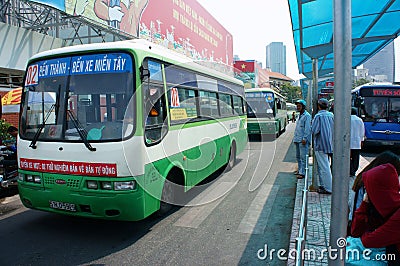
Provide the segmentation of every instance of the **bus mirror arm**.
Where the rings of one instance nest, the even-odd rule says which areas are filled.
[[[140,68],[140,73],[141,79],[143,82],[144,78],[148,77],[146,78],[150,78],[150,73],[149,69],[145,68],[142,65]]]

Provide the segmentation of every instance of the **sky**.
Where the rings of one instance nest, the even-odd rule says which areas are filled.
[[[266,67],[266,46],[272,42],[283,42],[286,47],[286,76],[296,80],[300,79],[303,75],[299,75],[296,58],[293,37],[291,21],[288,2],[287,0],[275,0],[271,1],[259,0],[250,0],[246,1],[240,0],[197,0],[225,29],[233,35],[233,54],[238,55],[241,60],[256,60],[262,63],[262,67]]]

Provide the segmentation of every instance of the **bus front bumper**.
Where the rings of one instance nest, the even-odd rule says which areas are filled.
[[[125,191],[90,191],[86,189],[57,189],[46,187],[41,185],[19,180],[18,185],[20,199],[24,206],[28,208],[67,215],[110,220],[135,221],[143,219],[147,216],[145,210],[144,190],[138,185],[135,190]]]

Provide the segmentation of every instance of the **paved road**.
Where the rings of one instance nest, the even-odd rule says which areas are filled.
[[[282,260],[260,260],[256,253],[267,245],[269,250],[282,248],[288,249],[294,203],[296,180],[292,173],[295,169],[294,148],[291,144],[294,125],[290,124],[287,131],[277,141],[264,141],[253,139],[244,153],[240,154],[238,163],[230,173],[220,173],[215,177],[209,179],[206,185],[200,186],[191,192],[193,198],[186,207],[176,209],[164,218],[151,217],[139,222],[117,222],[82,219],[51,214],[27,209],[22,206],[16,191],[0,195],[0,238],[7,251],[0,256],[0,265],[236,265],[287,265]],[[366,150],[361,155],[370,162],[381,151]]]
[[[277,141],[252,141],[244,153],[240,154],[238,163],[230,173],[223,173],[211,180],[208,186],[201,186],[193,192],[194,197],[189,206],[176,209],[167,216],[162,218],[151,217],[139,222],[116,222],[85,219],[63,216],[31,210],[22,207],[17,196],[4,198],[0,205],[0,237],[7,250],[0,257],[0,265],[224,265],[285,265],[285,262],[274,260],[272,263],[260,260],[256,253],[267,244],[269,248],[288,248],[291,227],[296,185],[297,180],[292,173],[295,169],[294,148],[291,144],[293,133],[293,124],[288,129]]]

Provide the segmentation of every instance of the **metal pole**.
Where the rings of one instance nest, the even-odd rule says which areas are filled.
[[[312,97],[312,116],[314,117],[315,115],[318,111],[317,105],[318,97],[318,59],[314,58],[313,60],[312,58],[312,66],[313,78]]]
[[[312,80],[309,80],[308,85],[307,95],[306,99],[307,105],[307,109],[310,114],[312,113],[312,103],[311,105],[312,99]]]
[[[348,189],[349,185],[350,155],[350,117],[351,113],[352,59],[351,9],[351,0],[334,0],[333,6],[334,18],[334,34],[333,38],[335,86],[334,93],[335,102],[334,127],[334,137],[333,141],[334,145],[333,162],[337,167],[333,167],[333,189],[331,205],[330,244],[331,249],[339,249],[344,248],[342,242],[338,246],[340,238],[346,238],[347,216]],[[337,259],[333,260],[329,260],[329,265],[344,265],[344,260]]]
[[[313,78],[312,85],[313,83],[312,90],[311,103],[312,109],[310,109],[313,119],[314,117],[318,111],[317,105],[318,97],[318,58],[317,60],[316,58],[312,60],[312,72]],[[310,187],[309,188],[310,191],[317,191],[319,185],[317,172],[318,170],[318,166],[315,158],[314,147],[313,142],[312,145],[310,145],[312,153],[313,162],[312,179],[312,183]]]

